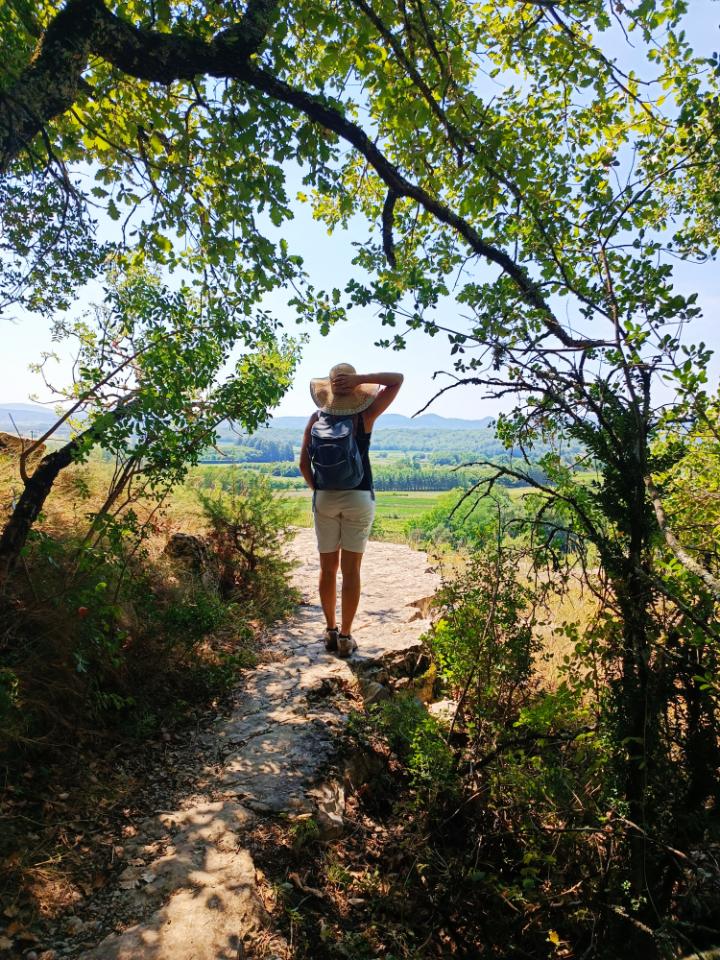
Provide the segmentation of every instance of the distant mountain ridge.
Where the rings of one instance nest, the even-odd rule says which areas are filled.
[[[0,408],[0,431],[15,435],[19,432],[22,436],[34,438],[46,432],[58,419],[52,408],[30,403],[1,403]],[[69,436],[69,428],[65,428],[58,431],[57,436],[61,438]]]
[[[398,414],[391,413],[382,415],[376,423],[376,429],[441,430],[477,430],[490,428],[493,421],[492,417],[469,420],[458,418],[448,418],[433,414],[424,414],[413,418]],[[0,430],[15,434],[16,428],[23,434],[36,434],[47,431],[57,419],[52,409],[37,404],[19,403],[0,403]],[[272,418],[267,429],[302,430],[307,422],[307,416],[280,416]],[[69,435],[68,429],[61,429],[56,436],[61,437]],[[227,425],[224,423],[220,425],[220,433],[227,432]]]
[[[375,424],[375,429],[474,430],[490,428],[494,418],[486,417],[480,419],[468,420],[457,418],[447,418],[434,414],[424,414],[414,418],[403,415],[390,413],[381,415]],[[307,422],[308,417],[279,416],[273,418],[269,425],[269,429],[292,429],[303,428]]]

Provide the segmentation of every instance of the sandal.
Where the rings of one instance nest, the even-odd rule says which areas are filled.
[[[352,653],[358,649],[357,641],[350,635],[338,634],[338,646],[337,648],[339,656],[344,657],[349,657]]]

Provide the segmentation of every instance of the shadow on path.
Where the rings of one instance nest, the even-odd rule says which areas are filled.
[[[329,833],[342,824],[342,786],[321,777],[329,770],[357,683],[356,675],[380,663],[419,655],[420,637],[429,625],[416,602],[435,593],[439,578],[427,568],[426,556],[401,545],[370,542],[363,566],[363,594],[354,632],[360,648],[350,662],[327,653],[323,646],[324,618],[315,594],[319,569],[313,531],[300,529],[290,549],[299,563],[293,577],[305,599],[291,620],[278,626],[270,636],[264,663],[244,675],[232,713],[212,734],[226,759],[207,796],[190,798],[183,810],[158,813],[154,826],[158,834],[170,837],[170,843],[161,857],[123,871],[115,898],[129,908],[121,911],[148,919],[78,955],[87,960],[237,960],[245,954],[240,945],[243,938],[272,937],[256,881],[255,865],[243,844],[243,834],[260,815],[295,815],[312,812]]]

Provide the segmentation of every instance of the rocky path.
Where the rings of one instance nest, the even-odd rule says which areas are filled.
[[[273,936],[257,883],[258,869],[242,839],[260,818],[269,816],[300,817],[311,814],[327,839],[342,833],[345,783],[337,761],[339,737],[354,697],[361,694],[366,703],[387,696],[390,677],[406,682],[423,668],[419,636],[428,628],[426,601],[438,587],[438,578],[428,567],[426,556],[401,545],[370,542],[364,565],[363,596],[354,631],[360,650],[347,662],[325,652],[323,644],[324,621],[317,597],[318,563],[312,530],[300,530],[290,549],[299,562],[294,578],[305,599],[293,618],[273,631],[264,663],[244,677],[231,715],[211,734],[224,761],[205,795],[189,798],[182,809],[160,812],[144,825],[135,847],[144,855],[128,863],[113,894],[120,913],[140,919],[130,929],[109,936],[96,947],[77,955],[89,960],[238,960],[246,955],[243,944],[264,939],[267,957],[284,954],[284,944]]]

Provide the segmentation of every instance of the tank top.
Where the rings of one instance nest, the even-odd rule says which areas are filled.
[[[358,417],[356,437],[357,446],[360,453],[363,466],[363,477],[360,483],[353,489],[373,491],[373,482],[372,473],[369,456],[369,451],[371,436],[371,432],[366,432],[362,413]]]

